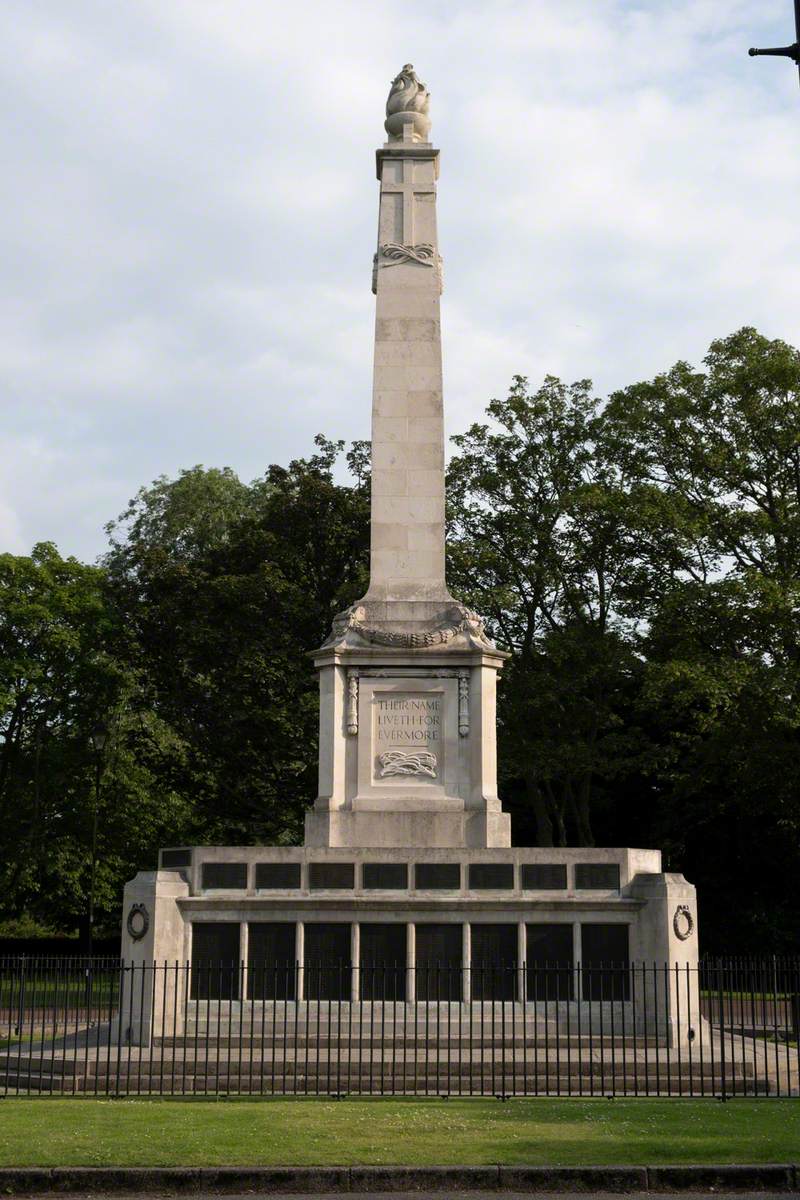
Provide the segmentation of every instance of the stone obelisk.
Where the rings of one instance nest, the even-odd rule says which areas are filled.
[[[412,602],[415,610],[397,609],[399,619],[417,621],[436,616],[443,602],[451,602],[445,583],[444,450],[440,304],[442,277],[436,221],[436,186],[440,153],[427,142],[429,94],[409,63],[393,82],[387,105],[386,129],[390,140],[377,154],[377,170],[381,185],[377,252],[374,259],[373,290],[377,296],[373,379],[371,559],[370,587],[364,602],[377,619],[391,620],[395,603]]]
[[[440,302],[442,275],[436,220],[436,187],[440,152],[429,143],[429,92],[408,63],[392,82],[386,109],[387,142],[376,153],[380,187],[378,245],[372,268],[376,310],[372,420],[371,584],[364,598],[336,619],[330,639],[313,657],[320,672],[320,794],[306,822],[306,844],[314,846],[508,846],[511,831],[496,794],[495,679],[505,657],[485,635],[481,620],[450,595],[445,582],[445,489]]]

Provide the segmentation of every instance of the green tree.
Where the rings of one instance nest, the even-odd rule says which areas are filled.
[[[139,493],[121,519],[109,528],[113,545],[105,561],[122,623],[133,632],[138,668],[152,687],[152,711],[173,730],[185,752],[173,769],[175,787],[192,801],[196,837],[212,841],[298,841],[305,809],[316,793],[317,684],[307,653],[323,642],[335,613],[366,589],[369,483],[364,445],[356,444],[347,456],[353,482],[337,484],[333,472],[345,446],[319,437],[316,455],[277,467],[248,487],[231,472],[194,468],[173,481],[163,479]]]
[[[118,908],[125,871],[155,825],[161,827],[168,806],[161,797],[157,812],[146,755],[135,753],[123,731],[135,721],[135,682],[126,664],[122,634],[107,596],[104,571],[60,556],[52,544],[39,544],[29,556],[0,555],[0,828],[0,916],[15,916],[24,911],[64,931],[86,923],[91,886],[93,833],[97,831],[97,864],[95,892],[101,914]],[[99,724],[111,727],[113,762],[105,765],[98,807],[91,733]]]
[[[501,791],[515,821],[515,840],[553,844],[627,841],[664,847],[667,866],[682,869],[699,885],[705,949],[793,949],[800,912],[794,884],[800,865],[800,353],[747,328],[712,345],[701,371],[683,364],[598,402],[585,381],[568,386],[550,378],[535,392],[518,376],[507,399],[490,403],[486,419],[458,437],[449,473],[449,579],[453,590],[486,616],[500,645],[512,651],[499,694]],[[110,530],[111,548],[101,567],[87,567],[42,544],[28,557],[0,556],[0,918],[23,914],[66,930],[85,918],[95,817],[97,832],[96,900],[101,920],[117,921],[122,884],[166,843],[298,841],[304,812],[316,791],[317,687],[307,652],[321,644],[335,614],[367,589],[369,484],[367,447],[359,442],[346,457],[351,477],[337,481],[344,444],[318,438],[316,452],[245,485],[231,471],[196,468],[142,490]],[[97,802],[90,734],[99,721],[107,730]]]
[[[643,754],[639,732],[632,727],[631,703],[642,667],[634,648],[645,579],[638,566],[639,543],[648,522],[629,479],[605,452],[600,406],[586,380],[568,387],[551,377],[533,394],[524,378],[516,377],[507,400],[491,402],[487,411],[492,424],[476,424],[454,441],[458,451],[449,466],[450,583],[488,618],[500,645],[514,653],[505,670],[499,705],[500,762],[507,791],[515,782],[525,787],[526,803],[535,815],[536,839],[540,845],[593,844],[592,805],[600,792]]]
[[[606,434],[619,461],[660,493],[666,515],[663,558],[651,556],[646,564],[658,594],[641,647],[647,664],[640,705],[663,750],[657,782],[661,798],[652,838],[679,859],[703,889],[704,913],[720,950],[730,945],[728,929],[735,922],[739,947],[753,949],[793,947],[800,907],[789,879],[798,877],[800,816],[800,355],[796,349],[746,328],[712,344],[701,372],[681,362],[666,373],[613,395],[605,415]]]

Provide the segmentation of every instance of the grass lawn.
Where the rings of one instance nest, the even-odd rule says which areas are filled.
[[[800,1152],[800,1101],[738,1099],[724,1104],[711,1100],[495,1100],[298,1099],[211,1101],[7,1099],[0,1102],[0,1166],[112,1165],[201,1166],[233,1165],[470,1164],[637,1164],[793,1162]]]
[[[26,979],[22,995],[24,1011],[28,1017],[32,1014],[35,1021],[40,1008],[53,1008],[62,1011],[66,1009],[74,1017],[74,1011],[89,1006],[107,1011],[118,1007],[119,981],[119,972],[102,972],[98,970],[88,986],[84,974],[74,972],[68,976],[39,977],[33,970]],[[0,980],[0,1008],[16,1012],[20,1003],[21,987],[19,979],[13,980]]]

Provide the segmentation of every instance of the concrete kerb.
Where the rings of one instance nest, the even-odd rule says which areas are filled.
[[[358,1193],[404,1192],[423,1191],[452,1192],[496,1191],[500,1188],[499,1166],[472,1167],[468,1166],[411,1167],[377,1166],[360,1166],[350,1168],[350,1191]]]
[[[560,1167],[538,1166],[500,1166],[499,1171],[499,1189],[508,1192],[553,1193],[581,1193],[592,1192],[613,1193],[648,1192],[647,1168],[634,1166]]]
[[[689,1191],[754,1191],[791,1192],[796,1190],[800,1175],[797,1165],[779,1164],[763,1164],[759,1165],[690,1165],[647,1167],[648,1190],[654,1192]]]
[[[757,1165],[723,1165],[551,1167],[544,1166],[420,1167],[359,1166],[353,1167],[213,1167],[206,1168],[150,1167],[0,1168],[0,1195],[89,1194],[241,1194],[245,1193],[314,1195],[338,1193],[455,1192],[560,1193],[564,1194],[601,1193],[757,1192],[791,1193],[800,1185],[800,1168],[790,1164]]]

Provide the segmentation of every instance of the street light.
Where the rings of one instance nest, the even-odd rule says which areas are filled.
[[[103,761],[103,753],[109,737],[105,725],[98,724],[93,729],[90,736],[95,758],[95,782],[91,845],[88,926],[88,958],[92,959],[93,949],[93,940],[97,846],[98,818],[100,801]]]
[[[752,48],[748,51],[750,56],[767,56],[786,57],[792,59],[800,72],[800,0],[794,0],[795,23],[797,40],[792,45],[783,47],[762,49]]]

